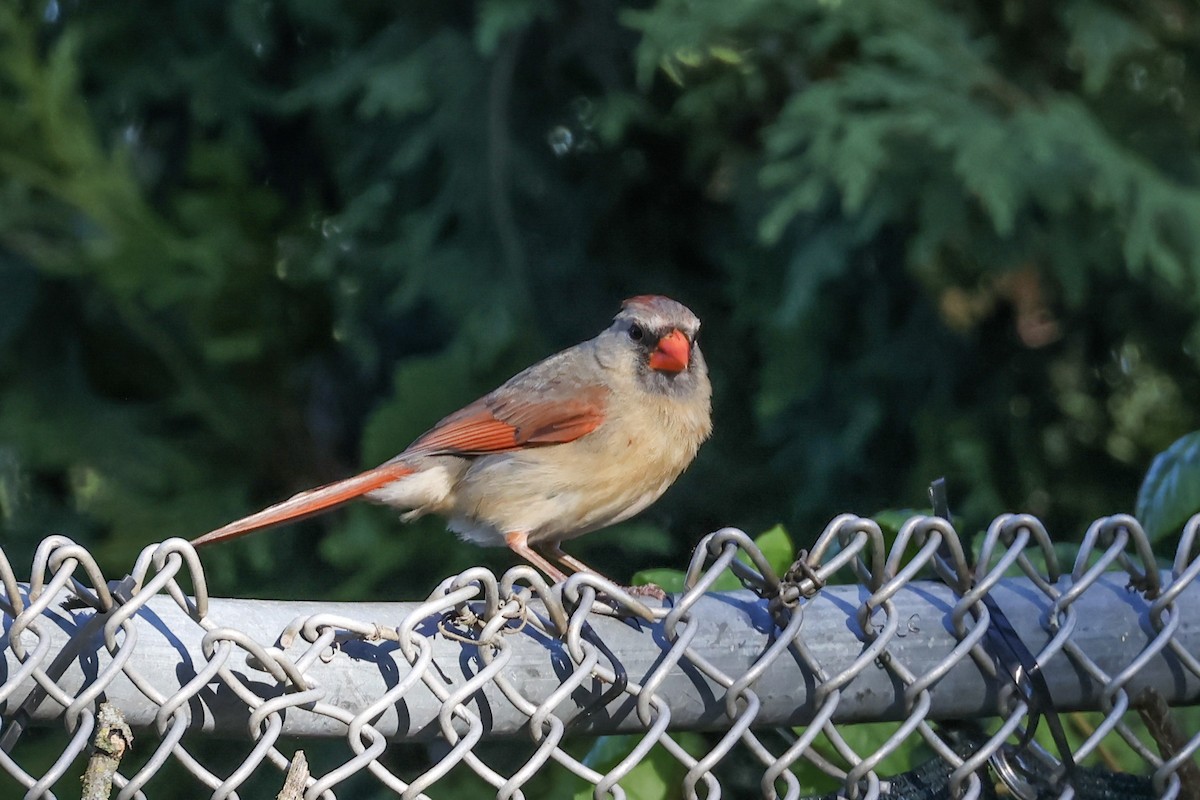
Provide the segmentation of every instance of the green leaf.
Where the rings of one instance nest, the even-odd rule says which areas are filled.
[[[632,585],[641,585],[654,584],[668,592],[680,592],[684,591],[685,572],[678,570],[666,568],[653,568],[636,572],[632,577],[631,581]]]
[[[1189,518],[1200,512],[1200,431],[1195,431],[1180,438],[1154,459],[1139,491],[1136,506],[1136,515],[1143,525],[1151,539],[1155,541],[1180,531]]]
[[[872,519],[879,525],[884,534],[893,538],[910,518],[919,514],[930,514],[930,509],[918,510],[909,508],[907,509],[892,509],[884,510],[872,515]]]
[[[686,770],[682,763],[661,746],[657,746],[619,782],[628,797],[638,799],[679,797],[681,783]],[[640,735],[624,734],[598,737],[595,743],[582,760],[584,764],[601,772],[609,771],[628,755],[642,739]],[[692,755],[699,755],[705,751],[705,740],[700,734],[683,732],[672,735],[676,742]],[[594,786],[588,785],[575,794],[576,800],[588,800],[593,797]]]
[[[754,539],[755,543],[762,552],[778,576],[782,576],[791,565],[794,560],[795,549],[792,542],[783,525],[777,524]],[[739,558],[745,562],[750,564],[750,559],[743,554],[739,554]]]
[[[783,525],[777,525],[756,537],[754,541],[778,576],[783,575],[793,562],[795,550],[790,538]],[[656,568],[637,572],[632,579],[633,585],[643,585],[651,583],[659,586],[668,592],[684,592],[685,571],[664,568]],[[732,570],[726,569],[713,584],[709,591],[733,591],[743,588],[741,581],[735,576]],[[741,551],[737,557],[742,562],[753,567],[752,559]]]
[[[838,732],[848,746],[860,753],[876,753],[884,743],[899,729],[899,723],[885,722],[850,725],[838,727]],[[920,737],[910,736],[876,768],[882,775],[896,775],[915,768],[933,755],[930,749]]]

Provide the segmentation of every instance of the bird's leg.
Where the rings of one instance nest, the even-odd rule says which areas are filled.
[[[512,532],[505,535],[506,545],[514,552],[542,571],[556,582],[563,582],[567,581],[567,575],[555,566],[542,555],[533,549],[528,543],[528,534],[524,532]]]
[[[611,582],[616,583],[578,559],[564,552],[558,542],[553,542],[545,548],[548,556],[559,563],[576,572],[585,572],[600,576]],[[655,598],[659,600],[664,600],[666,596],[665,591],[660,587],[654,584],[647,584],[636,586],[621,586],[633,596],[646,596]]]
[[[553,542],[544,548],[547,556],[560,564],[564,565],[573,572],[584,572],[606,577],[593,568],[587,565],[578,559],[564,552],[558,542]]]

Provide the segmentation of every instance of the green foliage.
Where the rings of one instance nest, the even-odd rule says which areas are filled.
[[[791,540],[783,525],[777,525],[753,539],[755,544],[766,559],[777,577],[783,577],[797,556]],[[683,592],[686,588],[686,571],[667,568],[652,568],[635,573],[631,581],[633,585],[654,584],[668,592]],[[743,588],[743,584],[730,568],[726,568],[717,578],[711,587],[711,591],[731,591]],[[757,570],[757,566],[753,562],[745,553],[738,551],[737,560]]]
[[[1078,94],[1054,85],[1031,86],[1020,71],[1003,70],[994,42],[981,36],[982,19],[948,14],[940,4],[929,2],[894,4],[883,1],[859,3],[747,3],[713,13],[700,30],[692,4],[666,2],[631,18],[645,33],[641,54],[643,70],[654,60],[691,72],[709,103],[696,107],[696,122],[711,122],[711,106],[730,96],[728,69],[710,79],[701,68],[715,64],[684,57],[725,42],[750,55],[739,61],[746,95],[758,95],[769,72],[782,71],[810,84],[787,94],[760,133],[764,143],[759,185],[776,190],[759,226],[766,242],[778,242],[798,223],[809,239],[813,220],[824,228],[832,215],[848,223],[842,247],[797,261],[788,279],[792,293],[813,295],[822,278],[845,271],[836,256],[897,224],[912,229],[907,261],[913,271],[931,268],[930,260],[959,259],[1001,271],[1034,258],[1070,290],[1068,300],[1084,302],[1083,287],[1070,285],[1094,271],[1124,270],[1154,277],[1195,298],[1200,232],[1187,222],[1200,210],[1194,151],[1181,170],[1192,180],[1181,184],[1177,172],[1163,173],[1149,161],[1155,156],[1113,136],[1102,110]],[[1150,54],[1154,42],[1136,21],[1098,3],[1064,4],[1060,18],[1045,20],[1074,40],[1066,49],[1082,71],[1082,95],[1099,95],[1111,84],[1116,63]],[[1116,227],[1122,236],[1095,250],[1082,241],[1075,257],[1044,258],[1045,242],[1068,237],[1083,216],[1089,225]],[[1178,85],[1159,89],[1174,98],[1185,87]],[[1182,55],[1162,54],[1171,64]]]
[[[1138,493],[1136,508],[1136,515],[1153,542],[1179,533],[1189,518],[1200,513],[1200,430],[1183,436],[1154,459]]]
[[[343,8],[303,0],[217,4],[7,4],[0,12],[0,526],[14,561],[51,531],[78,538],[118,572],[146,542],[196,534],[297,491],[387,459],[439,418],[538,358],[599,331],[622,297],[652,290],[676,295],[700,312],[716,391],[716,435],[677,486],[639,519],[570,545],[615,578],[680,560],[701,534],[726,524],[759,531],[781,522],[802,547],[837,513],[922,504],[929,479],[946,474],[962,525],[977,528],[1001,510],[1034,511],[1064,537],[1095,516],[1128,508],[1147,462],[1200,420],[1200,314],[1196,313],[1200,266],[1200,107],[1196,106],[1200,24],[1195,10],[1084,0],[1041,6],[806,0],[605,5],[497,1],[408,9],[370,1]],[[478,562],[502,568],[510,556],[453,545],[436,519],[402,527],[389,511],[362,506],[205,554],[218,593],[418,598],[441,576]]]
[[[687,771],[683,764],[660,745],[654,747],[628,774],[621,782],[622,789],[632,798],[683,798],[682,780]],[[612,770],[632,752],[642,737],[635,735],[599,736],[582,760],[584,764],[602,773]],[[693,733],[681,733],[674,736],[675,742],[697,759],[705,754],[705,740],[701,735]],[[577,800],[586,800],[594,796],[594,787],[578,780],[579,787],[573,795]]]

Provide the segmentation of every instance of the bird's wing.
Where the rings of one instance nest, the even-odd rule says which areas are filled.
[[[550,384],[534,391],[531,387],[507,385],[447,417],[413,443],[404,453],[418,455],[482,455],[507,452],[524,448],[570,442],[596,430],[604,420],[608,390],[599,385],[562,387]]]

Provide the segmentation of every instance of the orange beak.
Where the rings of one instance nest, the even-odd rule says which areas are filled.
[[[677,373],[687,369],[689,363],[690,349],[690,343],[685,335],[678,330],[674,330],[660,339],[654,352],[650,355],[649,366],[657,371]]]

